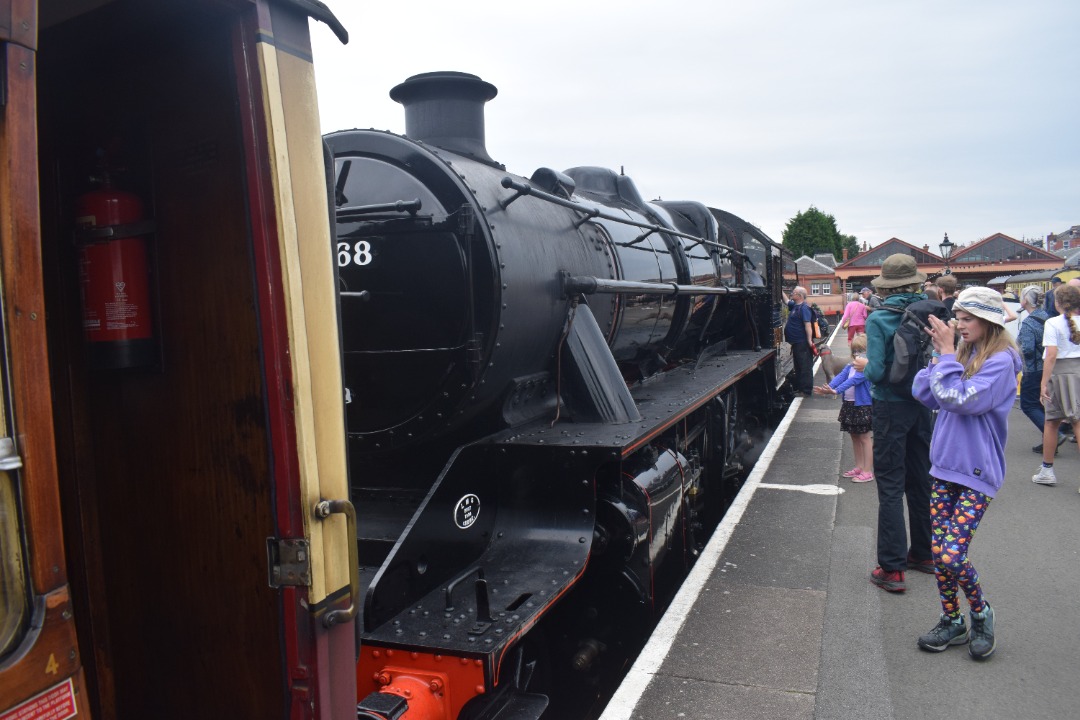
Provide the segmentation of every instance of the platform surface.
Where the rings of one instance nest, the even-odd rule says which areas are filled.
[[[867,581],[875,562],[877,503],[875,483],[855,484],[839,474],[853,465],[850,439],[839,431],[837,399],[818,397],[796,400],[729,513],[654,635],[602,716],[602,720],[701,718],[741,720],[923,720],[955,713],[983,720],[1080,718],[1080,453],[1074,443],[1064,444],[1055,465],[1059,486],[1036,486],[1030,481],[1041,461],[1031,448],[1042,440],[1017,403],[1009,418],[1006,482],[981,523],[970,554],[997,617],[997,649],[985,663],[971,660],[964,645],[937,654],[918,650],[915,639],[936,624],[940,610],[934,576],[909,571],[905,594],[887,593]],[[831,341],[837,358],[847,354],[845,337]],[[819,368],[815,384],[825,381]]]

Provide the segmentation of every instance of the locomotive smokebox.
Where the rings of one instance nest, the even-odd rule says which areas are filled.
[[[420,74],[410,77],[390,91],[390,97],[405,107],[407,137],[491,164],[497,164],[488,154],[485,144],[484,104],[496,96],[497,88],[473,74],[445,71]]]

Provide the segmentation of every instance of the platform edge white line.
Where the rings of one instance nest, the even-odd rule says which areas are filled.
[[[682,627],[689,611],[711,574],[777,452],[802,402],[802,397],[796,397],[731,505],[634,664],[609,702],[599,720],[629,720],[651,678],[655,675],[668,654],[676,636]],[[819,357],[814,367],[815,374],[821,362]]]

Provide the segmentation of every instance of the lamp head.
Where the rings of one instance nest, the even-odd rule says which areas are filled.
[[[949,239],[947,233],[944,233],[944,240],[939,244],[940,254],[943,260],[948,263],[956,246]]]

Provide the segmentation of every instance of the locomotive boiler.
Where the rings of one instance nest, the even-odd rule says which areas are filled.
[[[758,229],[729,213],[692,201],[644,201],[630,177],[600,167],[539,168],[527,178],[508,172],[485,147],[483,105],[497,94],[494,86],[471,74],[443,72],[414,76],[392,90],[391,97],[406,107],[406,135],[352,129],[325,136],[335,162],[336,241],[351,493],[359,515],[359,553],[364,599],[357,674],[360,718],[538,718],[558,707],[569,687],[594,701],[630,659],[739,487],[754,440],[780,406],[774,314],[779,298],[782,251]]]

